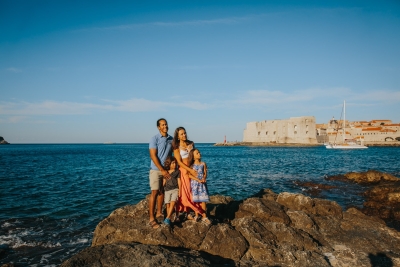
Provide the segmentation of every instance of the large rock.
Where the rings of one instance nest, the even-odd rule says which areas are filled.
[[[108,217],[98,224],[94,232],[92,247],[84,250],[63,263],[63,267],[76,266],[189,266],[273,266],[400,266],[400,232],[386,226],[384,221],[376,217],[370,217],[353,208],[343,211],[339,205],[335,202],[309,197],[299,194],[284,193],[278,194],[266,189],[251,197],[242,201],[235,201],[231,198],[220,196],[212,196],[208,209],[214,224],[208,226],[200,222],[186,221],[171,228],[163,226],[156,230],[148,226],[148,199],[143,200],[136,205],[124,207],[116,210]]]
[[[4,138],[0,136],[0,145],[6,144],[10,144],[5,140],[4,139]]]

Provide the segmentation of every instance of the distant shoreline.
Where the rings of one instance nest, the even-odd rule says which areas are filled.
[[[312,147],[323,146],[325,145],[320,143],[316,144],[312,144],[292,143],[280,143],[260,142],[229,142],[225,143],[215,143],[214,146],[232,147],[235,146],[246,146],[267,147]],[[397,143],[376,144],[365,144],[366,146],[371,147],[400,147],[400,142],[395,142]]]
[[[228,142],[226,143],[215,143],[214,146],[224,146],[228,147],[235,146],[258,146],[285,147],[310,147],[323,146],[323,144],[311,144],[291,143],[280,143],[260,142]]]

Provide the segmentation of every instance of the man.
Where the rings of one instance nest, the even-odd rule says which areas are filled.
[[[172,156],[172,142],[173,138],[168,134],[168,125],[166,119],[162,118],[157,121],[157,126],[159,133],[152,137],[149,144],[149,149],[151,161],[151,167],[149,177],[150,182],[151,194],[149,202],[149,212],[150,216],[149,220],[149,224],[153,229],[157,229],[160,226],[156,219],[163,216],[162,211],[162,207],[163,203],[164,195],[162,188],[162,181],[164,176],[168,180],[170,177],[169,173],[163,167],[164,162],[168,156]],[[157,214],[155,219],[155,215],[154,217],[156,202],[157,204]]]

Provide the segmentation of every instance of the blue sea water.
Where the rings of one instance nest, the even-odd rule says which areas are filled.
[[[0,146],[0,265],[11,261],[17,266],[58,266],[64,261],[84,248],[90,246],[93,232],[97,224],[114,210],[125,205],[137,203],[149,193],[148,176],[150,161],[148,153],[148,144],[27,144]],[[302,188],[294,181],[308,181],[340,186],[323,192],[318,197],[337,201],[343,208],[362,205],[363,199],[360,193],[366,189],[357,185],[325,180],[326,176],[374,169],[400,177],[400,148],[390,147],[371,147],[365,150],[327,150],[324,146],[312,147],[216,147],[211,144],[196,144],[208,166],[209,175],[207,181],[210,194],[230,195],[237,200],[248,197],[264,188],[271,188],[275,193],[288,192],[307,194],[306,188]]]

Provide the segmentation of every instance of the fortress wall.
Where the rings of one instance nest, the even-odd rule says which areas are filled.
[[[317,144],[316,135],[315,117],[311,116],[307,116],[305,117],[294,117],[289,119],[283,120],[274,120],[257,122],[253,122],[247,123],[246,129],[244,131],[244,135],[243,142],[265,142],[288,143]]]

